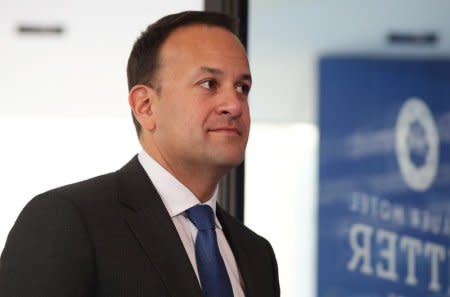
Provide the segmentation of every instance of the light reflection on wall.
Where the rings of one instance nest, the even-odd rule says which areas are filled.
[[[265,237],[272,243],[278,260],[282,292],[282,296],[315,296],[315,288],[316,278],[315,273],[317,192],[318,136],[318,130],[315,125],[302,123],[278,124],[257,123],[252,123],[252,128],[246,155],[245,206],[245,223],[256,232]]]

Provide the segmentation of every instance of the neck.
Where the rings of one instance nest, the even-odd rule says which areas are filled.
[[[201,203],[208,201],[212,196],[221,177],[214,174],[207,170],[196,167],[191,169],[184,167],[167,166],[170,164],[164,164],[160,163],[160,165],[164,167],[167,170],[193,193]]]
[[[208,166],[180,164],[180,163],[173,164],[167,161],[160,152],[153,147],[142,145],[145,151],[157,162],[192,192],[201,203],[208,201],[212,196],[220,179],[226,172],[226,169],[222,170],[206,168]]]

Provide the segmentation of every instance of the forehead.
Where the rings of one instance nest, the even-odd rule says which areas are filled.
[[[188,60],[192,62],[206,63],[209,62],[220,61],[228,63],[243,63],[248,66],[247,56],[244,48],[238,39],[234,34],[223,28],[215,26],[201,25],[184,26],[173,31],[162,45],[159,53],[160,61],[163,65],[172,62],[180,63],[179,62]]]

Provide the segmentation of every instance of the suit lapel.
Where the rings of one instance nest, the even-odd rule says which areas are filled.
[[[238,223],[227,213],[219,206],[217,206],[217,215],[220,222],[221,222],[224,233],[231,248],[244,283],[244,291],[246,297],[257,297],[254,290],[255,286],[252,276],[251,266],[248,261],[248,252],[245,248],[245,238],[242,237],[240,232]]]
[[[131,161],[118,171],[120,187],[119,201],[129,209],[124,214],[125,218],[128,223],[130,228],[148,256],[153,265],[160,274],[162,280],[171,296],[196,297],[201,297],[202,293],[196,276],[179,236],[167,211],[156,190],[136,157],[134,157]]]

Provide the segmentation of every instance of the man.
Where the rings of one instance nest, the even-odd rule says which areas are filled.
[[[232,168],[242,162],[249,131],[250,121],[247,97],[251,84],[250,70],[244,48],[232,32],[233,22],[225,15],[203,12],[185,12],[165,17],[147,28],[134,45],[128,62],[129,102],[143,151],[118,171],[44,193],[33,199],[24,209],[10,233],[0,261],[0,297],[100,296],[109,297],[151,297],[174,296],[178,297],[279,296],[278,274],[274,253],[269,243],[242,225],[216,205],[218,181]]]

